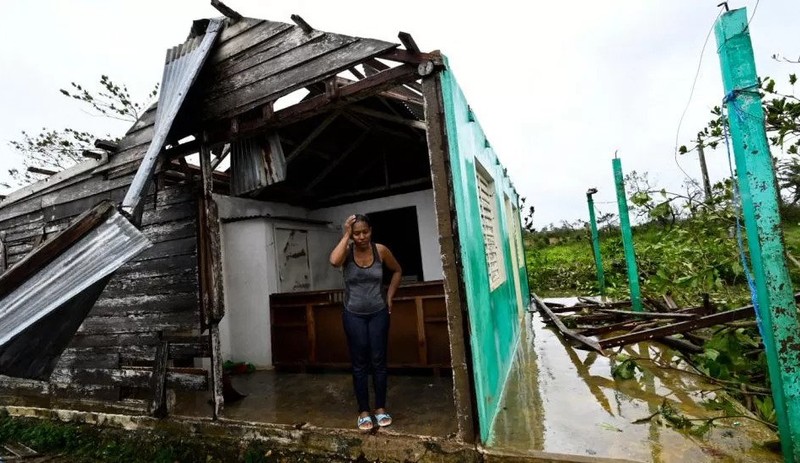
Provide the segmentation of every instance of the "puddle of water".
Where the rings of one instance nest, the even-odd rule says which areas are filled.
[[[701,377],[682,371],[659,368],[649,361],[636,361],[645,371],[632,380],[616,380],[611,376],[615,361],[593,352],[574,349],[546,326],[538,314],[531,314],[526,320],[515,366],[509,378],[502,408],[496,420],[491,439],[491,447],[518,452],[533,450],[577,455],[620,458],[653,463],[683,461],[701,462],[722,461],[753,463],[782,462],[780,455],[764,448],[762,443],[777,439],[776,435],[761,423],[745,419],[716,420],[714,427],[701,438],[660,424],[656,419],[637,425],[633,421],[653,415],[664,400],[682,415],[691,418],[707,418],[721,414],[705,408],[701,403],[711,398],[719,387],[705,382]],[[633,357],[669,360],[673,355],[670,350],[655,343],[639,343],[622,348],[622,352]]]

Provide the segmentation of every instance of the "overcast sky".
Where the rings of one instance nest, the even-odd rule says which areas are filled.
[[[423,50],[442,50],[491,142],[521,195],[536,206],[535,226],[586,217],[585,190],[592,185],[600,190],[596,197],[600,211],[615,212],[611,158],[618,149],[625,170],[647,171],[663,186],[675,188],[685,178],[674,162],[676,128],[690,94],[702,46],[718,13],[717,0],[639,0],[548,2],[406,0],[402,2],[227,0],[227,4],[246,16],[289,22],[291,13],[299,14],[317,29],[396,42],[397,31],[410,32]],[[6,142],[24,130],[35,133],[40,129],[68,127],[118,136],[128,127],[81,112],[80,105],[58,94],[72,82],[95,83],[102,73],[127,84],[134,98],[143,97],[160,78],[165,50],[185,40],[193,19],[220,16],[206,0],[135,1],[85,0],[3,0],[4,22],[0,44],[0,180],[7,168],[19,162]],[[788,88],[787,75],[800,67],[771,59],[775,52],[793,59],[800,57],[800,40],[796,20],[800,15],[800,0],[763,0],[758,7],[751,28],[759,74],[779,77],[779,88]],[[720,102],[723,94],[714,34],[707,45],[693,98],[681,128],[680,143],[686,143],[709,120],[709,109]],[[721,178],[728,169],[722,149],[708,155],[712,181]],[[696,154],[678,158],[689,175],[699,176]],[[730,1],[731,8],[747,6],[750,15],[756,1]]]

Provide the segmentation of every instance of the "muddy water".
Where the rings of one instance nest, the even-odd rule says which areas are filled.
[[[522,453],[534,451],[623,459],[646,462],[716,462],[720,461],[761,463],[782,461],[779,455],[763,447],[764,442],[777,439],[776,435],[760,423],[742,418],[717,420],[714,427],[701,438],[669,427],[654,420],[639,424],[632,422],[653,415],[665,399],[675,409],[688,418],[706,418],[722,414],[707,409],[701,403],[714,396],[719,387],[705,382],[700,377],[681,371],[659,368],[649,361],[636,361],[644,370],[633,380],[616,380],[610,375],[615,361],[596,353],[572,348],[546,326],[538,314],[532,314],[525,321],[517,360],[506,387],[503,406],[496,420],[491,441],[491,447]],[[674,353],[657,344],[639,343],[620,349],[626,355],[668,361]]]

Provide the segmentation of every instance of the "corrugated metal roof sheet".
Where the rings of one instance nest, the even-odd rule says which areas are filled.
[[[285,180],[286,162],[281,144],[278,135],[274,133],[268,136],[254,137],[235,142],[231,145],[231,193],[236,196],[256,191],[268,185]]]
[[[222,19],[211,19],[203,35],[193,37],[182,44],[167,51],[155,121],[154,133],[146,154],[122,203],[122,210],[138,223],[142,214],[143,199],[151,182],[157,159],[165,142],[174,121],[192,85],[196,79],[221,29]]]
[[[103,291],[111,275],[95,283],[18,334],[4,345],[0,346],[0,372],[5,375],[20,378],[47,380],[54,370],[64,350],[70,343],[75,333]]]
[[[151,246],[149,240],[119,213],[114,212],[107,220],[81,238],[32,277],[25,281],[0,301],[0,346],[31,325],[99,280],[113,272],[131,258]]]

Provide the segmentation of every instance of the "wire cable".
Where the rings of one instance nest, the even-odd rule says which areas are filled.
[[[760,1],[761,0],[757,0],[752,13],[748,21],[746,30],[749,30],[750,23],[751,23],[755,15],[759,5]]]
[[[690,92],[688,100],[679,120],[678,126],[676,131],[674,151],[674,160],[677,166],[685,176],[687,178],[697,186],[699,187],[699,183],[683,169],[678,160],[678,146],[681,127],[686,114],[690,106],[700,73],[704,55],[707,45],[717,20],[721,16],[722,12],[721,9],[715,18],[708,32],[701,50],[696,71]]]

